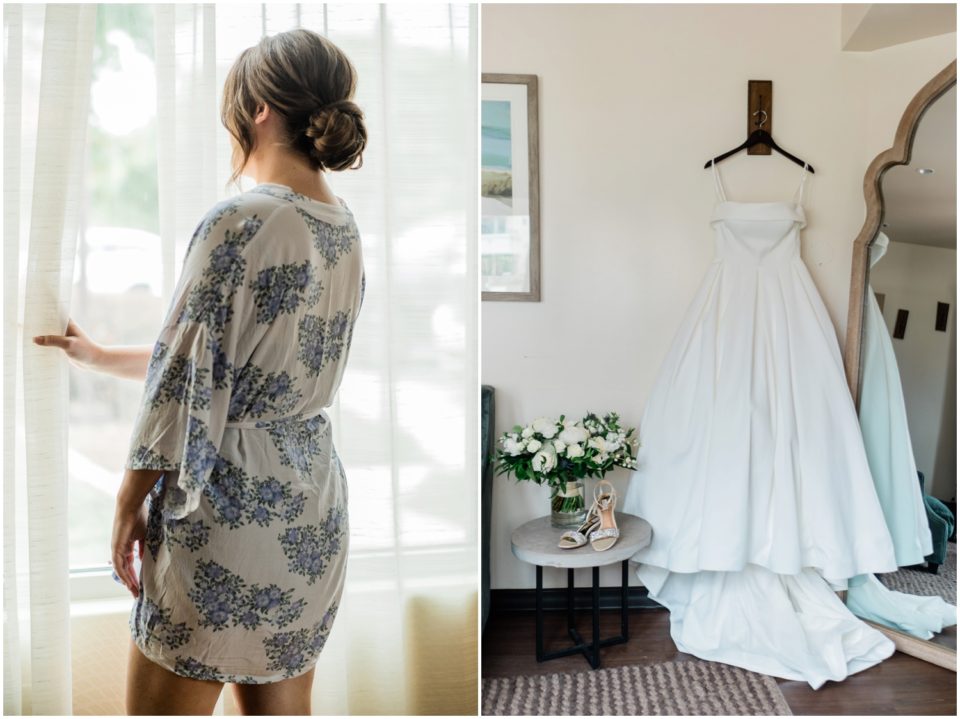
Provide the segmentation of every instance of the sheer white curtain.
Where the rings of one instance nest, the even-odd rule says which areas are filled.
[[[331,175],[331,187],[352,207],[363,236],[367,286],[347,372],[330,416],[350,487],[351,551],[344,602],[316,671],[314,707],[317,714],[475,714],[477,690],[477,280],[477,5],[270,4],[164,4],[155,6],[160,227],[166,307],[189,236],[200,216],[217,200],[229,195],[229,138],[219,121],[220,92],[227,69],[240,51],[266,35],[300,26],[324,33],[345,50],[359,70],[358,103],[365,110],[370,140],[362,169]],[[46,563],[30,564],[32,589],[43,589],[32,612],[45,608],[43,633],[57,650],[53,655],[14,653],[18,639],[5,639],[5,656],[26,657],[63,685],[59,706],[69,708],[69,651],[64,651],[67,623],[63,421],[67,395],[62,360],[50,352],[27,358],[32,374],[11,369],[10,322],[5,326],[5,390],[21,384],[46,398],[26,426],[38,439],[27,447],[31,487],[36,506],[45,508],[30,546]],[[34,270],[61,282],[73,276],[69,221]],[[36,283],[37,311],[51,313],[15,336],[62,331],[67,315],[62,298]],[[73,11],[72,28],[57,46],[57,57],[88,52],[93,30],[79,20],[88,11],[47,8],[48,19]],[[70,57],[70,77],[52,85],[78,104],[90,94],[84,63]],[[43,197],[68,217],[70,193],[54,191],[44,176]],[[62,133],[75,117],[86,120],[85,108],[52,111]],[[11,297],[9,265],[25,264],[5,243],[5,300]],[[14,52],[11,31],[20,16],[6,5],[7,58]],[[15,128],[6,123],[5,149],[18,147]],[[19,674],[5,662],[5,688]],[[11,519],[11,498],[5,481],[5,519]],[[225,693],[223,711],[235,713],[229,693]],[[15,92],[7,62],[6,93]],[[5,212],[5,235],[17,218]],[[8,203],[14,186],[4,177]],[[5,451],[5,479],[13,461]],[[4,417],[15,417],[8,397]],[[4,441],[12,439],[12,424],[7,423]],[[14,570],[7,558],[5,578]]]
[[[67,521],[67,365],[64,359],[29,342],[31,335],[63,332],[69,315],[92,63],[95,9],[92,5],[4,6],[4,369],[4,713],[70,714],[71,696]]]

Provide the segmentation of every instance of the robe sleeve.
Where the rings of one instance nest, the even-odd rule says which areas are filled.
[[[154,345],[138,415],[134,423],[125,468],[164,470],[164,516],[169,519],[181,519],[198,507],[202,492],[219,460],[218,453],[228,417],[237,361],[238,342],[252,312],[247,289],[252,269],[247,246],[264,223],[256,213],[245,212],[239,201],[226,201],[214,206],[201,220],[191,239],[165,322]]]

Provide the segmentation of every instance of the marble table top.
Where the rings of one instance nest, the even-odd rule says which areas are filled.
[[[578,568],[600,566],[621,562],[649,544],[652,536],[652,528],[647,521],[636,516],[618,511],[615,515],[620,534],[616,543],[609,550],[597,551],[589,543],[574,549],[559,549],[558,542],[565,529],[551,527],[551,516],[544,516],[530,521],[517,528],[513,533],[511,539],[513,554],[523,561],[541,566],[568,568]]]

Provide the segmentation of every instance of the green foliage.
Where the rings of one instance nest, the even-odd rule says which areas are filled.
[[[106,225],[134,227],[157,233],[159,228],[158,189],[156,159],[156,124],[153,120],[148,125],[125,136],[111,135],[92,125],[88,128],[88,226]]]
[[[86,225],[127,226],[157,233],[159,229],[157,162],[157,129],[155,120],[127,135],[118,136],[106,132],[97,126],[91,110],[87,141],[87,191],[88,195]],[[104,70],[121,70],[118,50],[106,37],[112,31],[122,31],[130,37],[136,49],[150,58],[154,58],[154,14],[152,5],[98,4],[93,72],[96,79]]]
[[[118,55],[115,47],[107,41],[107,35],[111,30],[118,29],[122,30],[130,36],[137,50],[149,57],[154,58],[154,13],[152,4],[122,4],[100,3],[97,8],[94,54],[94,74],[100,67],[120,68]]]

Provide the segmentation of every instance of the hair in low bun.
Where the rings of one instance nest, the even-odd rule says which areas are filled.
[[[311,115],[305,134],[312,142],[311,154],[322,168],[337,171],[348,169],[357,169],[362,166],[362,153],[366,145],[367,135],[363,113],[357,105],[350,100],[340,100],[324,106]]]
[[[258,44],[244,50],[227,73],[221,107],[221,120],[236,142],[241,157],[235,163],[231,180],[236,181],[254,149],[255,136],[254,121],[259,106],[266,104],[284,121],[286,145],[301,154],[314,169],[335,171],[360,168],[367,138],[363,112],[353,100],[357,80],[355,68],[345,54],[329,40],[315,32],[301,28],[262,38]]]

